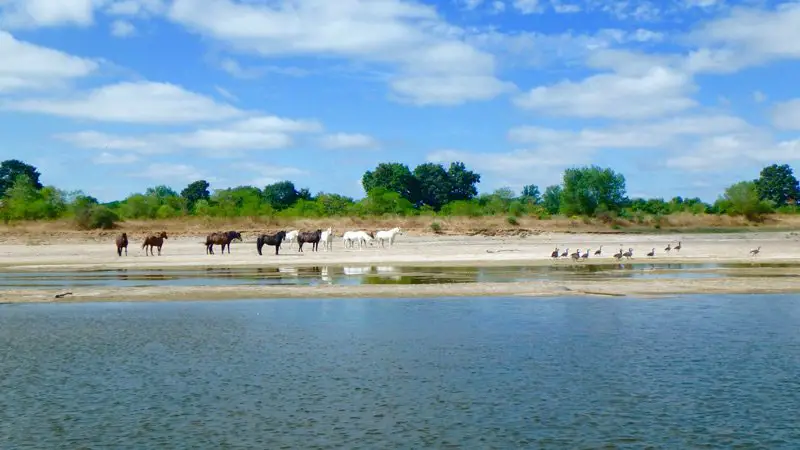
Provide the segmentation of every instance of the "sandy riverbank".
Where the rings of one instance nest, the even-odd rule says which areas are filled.
[[[137,241],[132,241],[129,256],[117,257],[114,242],[41,242],[36,245],[6,244],[0,248],[0,271],[56,272],[94,270],[247,267],[404,265],[469,266],[504,265],[571,265],[576,263],[565,259],[554,261],[549,257],[553,249],[592,249],[589,261],[579,263],[614,263],[611,255],[620,248],[634,248],[634,262],[695,263],[743,263],[762,262],[800,264],[800,234],[789,232],[757,233],[658,235],[612,235],[545,233],[524,237],[495,238],[474,236],[399,236],[393,248],[344,249],[337,238],[332,252],[298,252],[296,246],[284,247],[278,257],[268,251],[262,256],[257,255],[253,236],[245,236],[244,243],[234,242],[231,254],[205,255],[201,236],[168,239],[160,256],[146,256]],[[562,282],[484,283],[420,285],[294,286],[135,287],[123,289],[92,287],[75,293],[63,301],[220,299],[229,298],[330,297],[392,297],[512,295],[569,295],[585,293],[639,295],[650,295],[718,292],[742,293],[751,292],[800,292],[800,281],[794,276],[770,277],[754,275],[745,279],[638,280],[593,280]],[[60,289],[0,290],[0,302],[53,301],[53,295]],[[683,249],[668,255],[662,250],[669,243],[674,244],[681,240]],[[761,246],[761,254],[756,258],[750,257],[749,250]],[[603,257],[595,257],[592,253],[603,244]],[[650,259],[644,255],[652,249],[656,248],[656,256]]]

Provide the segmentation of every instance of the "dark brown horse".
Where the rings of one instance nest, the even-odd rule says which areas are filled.
[[[304,243],[312,243],[312,251],[318,251],[318,245],[321,239],[322,232],[321,228],[313,232],[302,232],[298,234],[297,241],[299,245],[299,251],[302,252],[302,248]]]
[[[278,255],[281,244],[286,236],[286,231],[280,231],[273,235],[264,234],[260,235],[257,239],[257,250],[259,255],[262,255],[262,249],[264,245],[275,246],[275,254]]]
[[[205,244],[206,246],[207,254],[214,254],[213,245],[222,245],[222,254],[224,254],[226,245],[228,248],[228,252],[230,255],[230,243],[235,240],[243,241],[240,233],[236,231],[230,231],[226,232],[216,232],[208,235]]]
[[[125,255],[127,256],[128,252],[127,253],[128,241],[127,235],[126,233],[122,233],[121,235],[116,238],[116,244],[118,256],[122,256],[122,250],[124,247],[125,251]]]
[[[165,239],[167,239],[167,232],[162,232],[158,235],[152,235],[145,238],[142,248],[146,250],[146,256],[148,253],[148,247],[149,249],[149,255],[153,257],[153,247],[156,247],[158,250],[158,255],[160,256],[162,247]]]

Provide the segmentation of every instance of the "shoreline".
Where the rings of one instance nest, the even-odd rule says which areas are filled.
[[[634,248],[634,258],[623,264],[674,264],[737,265],[736,270],[748,271],[745,276],[700,278],[681,277],[679,272],[698,268],[672,267],[674,278],[646,278],[580,279],[580,272],[566,281],[556,275],[546,280],[497,282],[480,281],[450,284],[274,285],[225,285],[111,287],[70,285],[66,273],[64,286],[19,288],[12,285],[0,287],[0,302],[11,303],[43,302],[213,300],[245,298],[312,298],[528,296],[533,297],[575,295],[626,296],[653,296],[712,293],[800,293],[800,236],[795,232],[761,232],[757,233],[660,235],[609,235],[561,233],[546,233],[524,237],[438,236],[399,236],[393,248],[343,249],[339,239],[335,239],[333,252],[298,252],[295,245],[283,247],[279,257],[267,247],[263,257],[256,254],[254,241],[234,242],[230,254],[206,255],[202,241],[195,237],[166,240],[161,256],[147,256],[136,246],[129,247],[129,256],[117,257],[114,241],[70,243],[49,242],[32,245],[13,244],[0,246],[0,275],[104,271],[201,271],[213,269],[280,269],[288,267],[442,267],[560,267],[560,274],[569,273],[571,267],[620,265],[610,256],[620,248]],[[562,250],[592,248],[588,261],[575,262],[566,258],[554,260],[549,257],[555,246]],[[682,252],[663,253],[666,244],[674,245],[682,241]],[[55,299],[54,294],[73,291],[70,297]],[[750,249],[762,247],[758,257],[749,256]],[[595,257],[593,252],[603,244],[603,257]],[[655,258],[644,256],[653,248],[657,249]],[[785,264],[785,268],[759,266]]]

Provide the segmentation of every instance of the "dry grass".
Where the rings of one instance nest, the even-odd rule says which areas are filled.
[[[164,230],[171,236],[180,237],[204,236],[212,231],[234,229],[244,233],[268,232],[283,229],[301,229],[305,230],[332,227],[338,233],[354,229],[374,230],[391,228],[397,226],[414,235],[484,235],[488,236],[537,234],[543,232],[590,233],[691,232],[774,230],[788,230],[800,228],[800,215],[775,215],[767,217],[763,223],[749,222],[741,217],[706,215],[676,214],[659,218],[648,217],[639,223],[616,219],[605,222],[595,219],[557,217],[549,220],[540,220],[530,217],[519,217],[517,225],[510,225],[506,216],[468,218],[464,217],[419,216],[414,217],[298,219],[272,218],[186,218],[165,220],[131,221],[122,222],[117,230],[78,231],[69,220],[46,222],[23,222],[0,226],[0,241],[43,245],[54,241],[87,240],[105,240],[123,231],[133,238]],[[434,230],[433,223],[439,223],[438,233]]]

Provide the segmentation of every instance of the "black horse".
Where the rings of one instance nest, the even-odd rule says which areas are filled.
[[[222,254],[224,254],[226,245],[228,248],[228,252],[230,255],[230,243],[235,240],[243,241],[240,233],[236,231],[229,231],[227,232],[216,232],[208,235],[205,243],[207,251],[207,254],[214,254],[213,249],[214,244],[222,246]]]
[[[273,235],[264,234],[260,235],[257,239],[257,250],[259,255],[262,255],[262,249],[264,245],[275,246],[275,254],[278,255],[281,244],[284,239],[285,239],[286,233],[285,231],[280,231]]]
[[[321,239],[322,232],[321,228],[313,232],[303,232],[299,233],[297,237],[297,241],[299,245],[299,251],[302,252],[302,248],[304,243],[312,243],[312,251],[318,251],[318,245]]]

